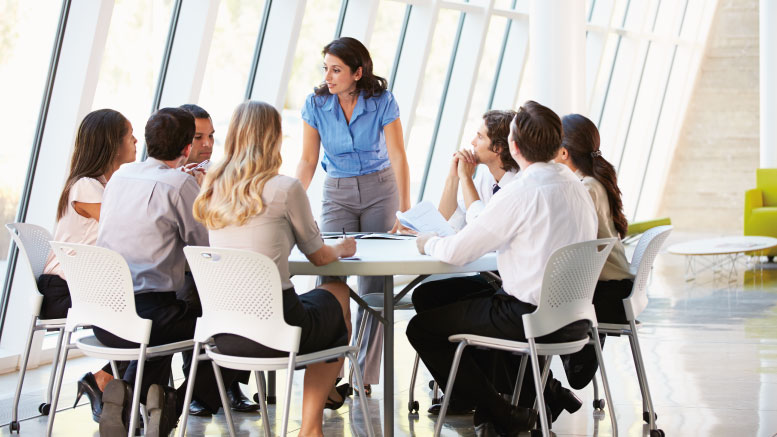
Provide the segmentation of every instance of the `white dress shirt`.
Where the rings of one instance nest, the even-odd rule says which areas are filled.
[[[553,163],[535,163],[519,172],[514,181],[496,193],[480,215],[454,236],[429,238],[424,247],[426,253],[440,260],[456,265],[466,264],[491,251],[497,251],[497,264],[505,292],[524,302],[537,305],[546,263],[552,253],[563,246],[596,238],[597,218],[591,197],[582,183],[565,165]]]
[[[474,221],[483,210],[493,196],[493,190],[495,185],[499,185],[500,189],[503,188],[514,179],[517,174],[517,170],[512,170],[505,173],[498,183],[486,165],[480,163],[477,167],[473,181],[479,200],[474,201],[467,209],[463,196],[461,187],[459,187],[457,199],[457,207],[453,214],[448,221],[456,231],[460,230],[468,223]]]

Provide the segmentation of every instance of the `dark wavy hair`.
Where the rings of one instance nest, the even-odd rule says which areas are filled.
[[[357,71],[360,66],[362,69],[362,76],[356,83],[356,87],[354,94],[358,94],[364,90],[364,99],[380,96],[387,88],[387,80],[373,74],[373,63],[368,50],[359,40],[349,37],[342,37],[332,41],[323,48],[322,52],[322,56],[328,54],[338,57],[349,67],[352,73]],[[327,96],[331,95],[325,82],[322,82],[314,91],[317,96]]]
[[[517,112],[510,110],[491,110],[482,115],[486,126],[488,136],[491,142],[489,149],[493,152],[498,154],[502,164],[501,168],[506,171],[518,170],[519,167],[510,153],[508,143],[508,137],[510,133],[510,125],[512,120],[515,116]]]
[[[195,126],[194,117],[188,110],[177,108],[161,108],[150,116],[145,127],[145,136],[147,151],[150,157],[164,161],[174,160],[180,156],[187,145],[191,144],[195,133]]]
[[[561,146],[563,130],[561,121],[556,113],[550,109],[534,101],[528,100],[521,106],[511,124],[511,136],[522,156],[530,162],[547,162],[553,159]]]
[[[69,194],[72,187],[78,180],[84,177],[97,178],[104,175],[109,169],[115,160],[119,152],[123,138],[128,132],[127,120],[120,112],[110,109],[100,109],[87,114],[79,126],[72,155],[69,175],[59,199],[57,213],[57,220],[61,219],[67,211],[69,200]]]
[[[592,121],[580,114],[571,114],[563,117],[562,121],[564,133],[562,145],[568,152],[571,160],[575,167],[585,175],[594,178],[603,185],[607,193],[610,210],[612,214],[615,227],[621,238],[625,238],[628,227],[628,223],[623,211],[621,192],[617,184],[617,174],[613,165],[601,156],[600,147],[600,138],[597,128]]]

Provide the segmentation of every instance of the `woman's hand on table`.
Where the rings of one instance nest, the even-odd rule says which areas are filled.
[[[388,233],[396,234],[413,235],[417,235],[417,232],[407,227],[406,227],[400,223],[399,219],[396,219],[394,225],[391,230],[388,231]]]
[[[356,240],[352,237],[345,237],[340,239],[337,245],[335,245],[338,252],[338,257],[341,258],[349,257],[353,256],[356,252]]]

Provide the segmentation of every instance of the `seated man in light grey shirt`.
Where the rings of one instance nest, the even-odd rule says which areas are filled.
[[[139,316],[153,321],[149,346],[189,339],[193,337],[196,318],[202,310],[176,298],[176,291],[183,287],[186,264],[183,247],[187,245],[208,245],[208,231],[192,217],[192,205],[199,192],[198,180],[193,176],[177,169],[188,157],[195,130],[194,117],[187,111],[176,108],[165,108],[157,111],[149,118],[144,132],[149,156],[146,161],[125,165],[114,174],[105,188],[97,245],[116,251],[127,260],[133,280],[136,308]],[[211,366],[200,366],[193,397],[216,412],[220,403]],[[169,380],[171,356],[147,360],[143,377],[140,400],[144,400],[152,384],[167,385]],[[96,327],[94,333],[102,343],[112,347],[133,347],[131,343]],[[160,435],[167,435],[162,427],[174,425],[181,411],[186,385],[184,381],[178,393],[178,401],[174,411],[166,411],[164,417],[172,417],[171,423],[160,424]],[[134,383],[136,362],[132,362],[123,379],[131,385]],[[175,391],[165,388],[165,409],[175,400]],[[230,385],[234,374],[224,370],[225,384]],[[185,372],[188,378],[188,367],[185,360]]]

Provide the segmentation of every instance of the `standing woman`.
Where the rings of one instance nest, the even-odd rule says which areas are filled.
[[[90,112],[83,120],[78,129],[68,177],[58,203],[54,240],[82,244],[92,245],[96,243],[104,188],[111,176],[121,165],[135,160],[136,142],[130,122],[119,112],[108,108]],[[38,287],[43,295],[43,299],[40,317],[46,319],[64,318],[72,304],[67,282],[60,264],[52,251],[41,276],[38,280]],[[89,397],[94,421],[98,421],[102,408],[102,391],[107,383],[113,378],[109,363],[103,369],[95,373],[87,373],[78,381],[76,403],[84,392]],[[126,368],[127,362],[121,364],[119,370]]]
[[[614,237],[618,240],[607,259],[596,286],[593,301],[598,322],[603,323],[627,323],[625,312],[622,300],[631,294],[634,276],[630,271],[630,266],[625,254],[624,245],[619,241],[626,236],[628,225],[623,209],[620,191],[617,184],[617,177],[615,169],[601,154],[599,133],[593,122],[580,114],[569,114],[562,119],[564,137],[561,148],[555,160],[568,166],[581,180],[592,196],[598,219],[597,239]],[[576,389],[582,389],[591,381],[598,367],[593,346],[589,345],[577,353],[562,358],[570,386]],[[605,336],[600,336],[600,340],[603,344]]]
[[[324,153],[321,166],[327,174],[324,185],[321,225],[324,232],[389,232],[404,231],[395,216],[397,210],[405,211],[410,208],[409,168],[406,157],[398,106],[384,79],[374,75],[370,54],[360,41],[347,37],[342,37],[327,44],[322,51],[324,82],[307,97],[302,111],[303,125],[303,152],[295,174],[306,190],[309,186],[318,163],[319,151],[323,144]],[[383,331],[378,320],[372,317],[364,333],[366,339],[359,353],[359,365],[363,368],[365,384],[379,383]],[[382,277],[359,277],[359,293],[382,292]],[[356,326],[360,325],[364,312],[360,307]]]

